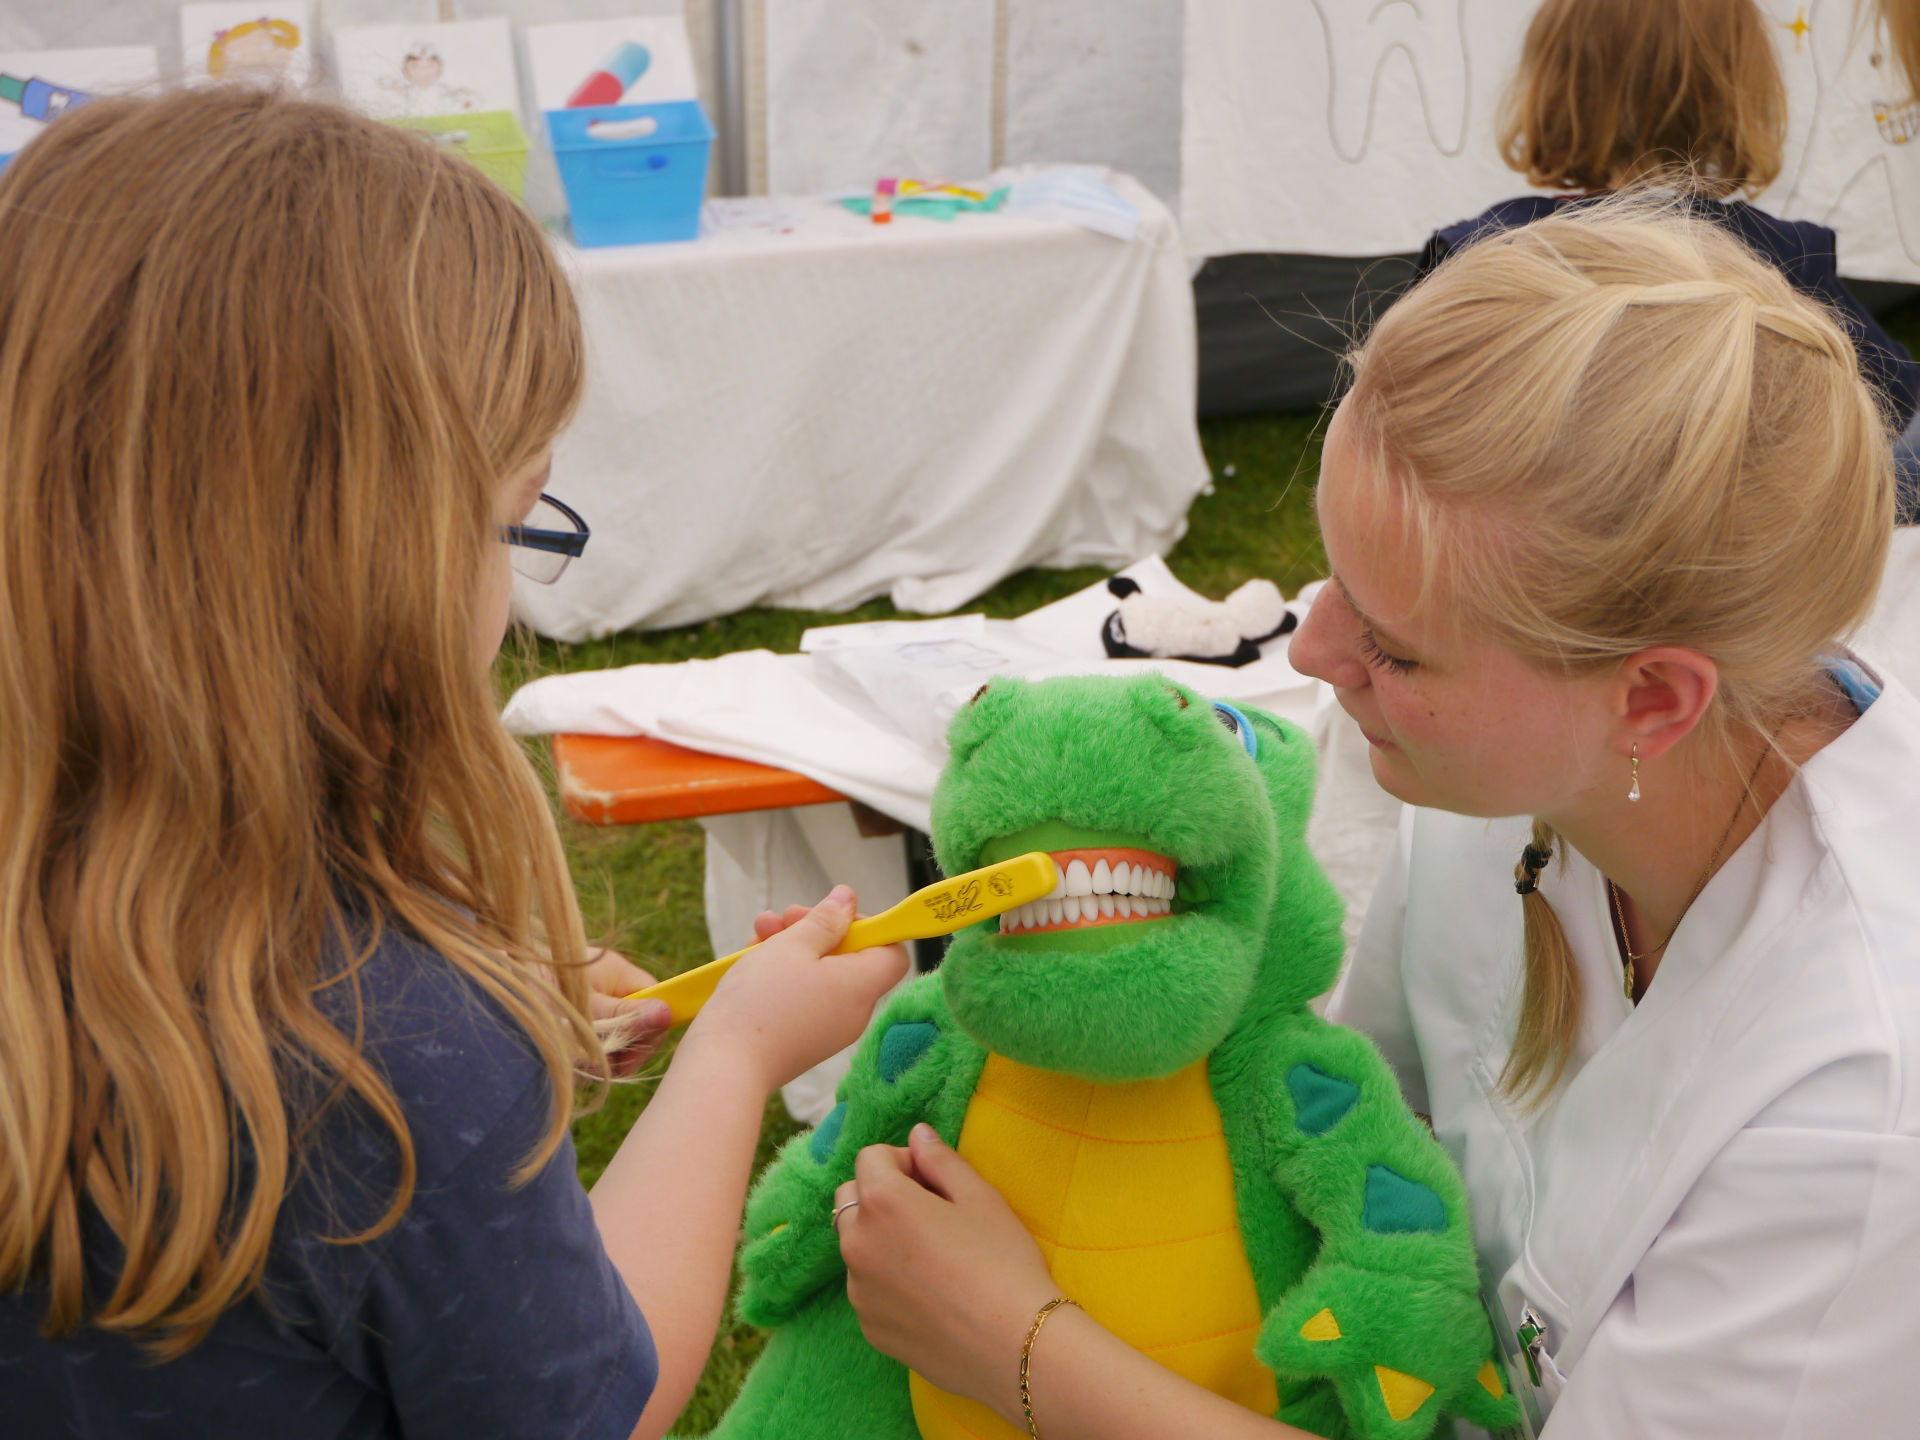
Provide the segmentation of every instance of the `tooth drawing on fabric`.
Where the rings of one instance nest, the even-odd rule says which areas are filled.
[[[1899,104],[1881,97],[1903,93],[1897,69],[1889,74],[1883,35],[1857,23],[1852,6],[1832,0],[1773,0],[1769,7],[1783,26],[1776,50],[1788,84],[1790,111],[1808,115],[1803,146],[1794,157],[1790,136],[1789,161],[1779,182],[1757,201],[1764,208],[1833,227],[1847,236],[1849,258],[1863,273],[1898,273],[1896,256],[1920,265],[1920,145],[1902,137],[1905,127],[1895,121]],[[1797,19],[1806,29],[1786,34]]]
[[[1328,84],[1327,117],[1330,142],[1341,159],[1357,166],[1367,160],[1381,106],[1383,82],[1397,53],[1411,74],[1424,127],[1436,151],[1450,158],[1461,154],[1466,144],[1471,114],[1472,67],[1467,42],[1466,0],[1309,0],[1320,22],[1326,48]]]

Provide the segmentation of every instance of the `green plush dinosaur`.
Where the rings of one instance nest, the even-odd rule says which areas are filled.
[[[958,934],[940,971],[901,990],[876,1018],[825,1122],[789,1144],[749,1200],[739,1311],[750,1323],[778,1328],[714,1440],[1002,1440],[1019,1434],[982,1405],[942,1392],[865,1344],[847,1300],[830,1209],[862,1146],[904,1143],[912,1125],[926,1120],[997,1186],[1039,1242],[1059,1287],[1123,1339],[1200,1384],[1320,1436],[1410,1440],[1451,1431],[1450,1415],[1496,1430],[1517,1420],[1482,1309],[1465,1192],[1447,1156],[1404,1105],[1393,1076],[1366,1038],[1324,1023],[1307,1006],[1334,981],[1342,952],[1339,899],[1303,843],[1315,772],[1311,745],[1295,726],[1223,705],[1153,676],[994,682],[955,718],[933,815],[938,856],[950,875],[1038,848],[1053,853],[1064,880],[1055,895]]]

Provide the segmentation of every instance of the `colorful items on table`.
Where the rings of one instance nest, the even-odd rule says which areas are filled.
[[[1005,186],[990,191],[945,183],[887,177],[878,180],[872,194],[843,197],[840,203],[854,213],[869,216],[875,224],[889,223],[893,214],[949,221],[962,211],[989,212],[999,209],[1005,201],[1008,192]]]
[[[693,239],[698,234],[713,130],[698,102],[690,48],[679,17],[653,17],[532,27],[525,33],[536,101],[543,114],[568,202],[575,240],[584,247]]]
[[[874,1020],[825,1122],[789,1144],[749,1199],[739,1309],[749,1323],[777,1328],[713,1440],[1016,1440],[1021,1431],[871,1349],[849,1307],[833,1202],[863,1146],[904,1143],[915,1123],[929,1123],[998,1189],[1035,1238],[1057,1288],[1108,1329],[1177,1373],[1239,1404],[1333,1440],[1418,1440],[1452,1432],[1452,1417],[1498,1432],[1517,1420],[1484,1312],[1465,1189],[1445,1152],[1406,1107],[1393,1074],[1365,1036],[1324,1023],[1309,1004],[1337,978],[1343,949],[1339,899],[1304,842],[1314,789],[1313,746],[1299,729],[1260,712],[1219,704],[1153,675],[992,681],[955,715],[931,827],[942,867],[950,874],[1034,850],[1050,855],[1063,880],[1055,893],[957,933],[942,968],[899,991]]]

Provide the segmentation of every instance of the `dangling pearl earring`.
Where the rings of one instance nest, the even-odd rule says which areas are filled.
[[[1633,747],[1630,761],[1631,767],[1631,783],[1627,798],[1631,802],[1638,802],[1641,798],[1641,792],[1639,774],[1639,762],[1637,752],[1637,741]]]

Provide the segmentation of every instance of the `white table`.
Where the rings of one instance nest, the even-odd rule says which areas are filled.
[[[926,613],[952,609],[1024,566],[1118,565],[1168,548],[1183,533],[1188,505],[1209,480],[1194,421],[1195,334],[1189,274],[1174,220],[1144,188],[1118,175],[1113,182],[1142,211],[1138,237],[1124,242],[1061,221],[967,213],[948,223],[904,215],[881,227],[825,201],[759,201],[761,223],[712,229],[697,243],[588,250],[560,246],[579,297],[588,343],[589,383],[579,415],[556,449],[550,489],[588,518],[593,542],[557,585],[520,587],[518,609],[540,632],[563,639],[687,623],[756,604],[837,610],[885,593],[901,608]]]

